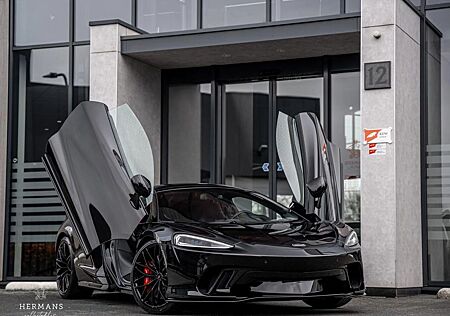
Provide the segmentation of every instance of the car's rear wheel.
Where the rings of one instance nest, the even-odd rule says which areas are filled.
[[[351,297],[320,297],[318,298],[311,298],[303,299],[304,303],[305,303],[310,306],[317,309],[332,309],[340,307],[345,305],[349,302],[351,301]]]
[[[173,303],[170,303],[167,298],[168,281],[167,266],[167,262],[165,254],[158,243],[154,241],[149,241],[142,246],[135,255],[131,277],[131,282],[133,295],[137,303],[147,312],[153,314],[162,314],[168,311],[173,307]]]
[[[91,296],[93,292],[93,289],[86,288],[78,286],[78,281],[75,270],[74,265],[74,256],[69,237],[65,237],[60,240],[57,248],[56,257],[56,274],[57,288],[59,293],[61,297],[66,299],[77,298],[87,298]]]

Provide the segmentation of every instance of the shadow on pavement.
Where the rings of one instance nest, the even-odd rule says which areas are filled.
[[[352,310],[351,306],[347,307],[343,307],[338,309],[324,310],[313,309],[300,302],[294,302],[290,302],[238,303],[179,303],[170,315],[300,315],[317,315],[326,313],[328,315],[344,315],[359,314],[359,312]],[[118,303],[125,304],[136,305],[134,298],[130,295],[115,293],[94,294],[91,300],[103,304],[113,304]]]

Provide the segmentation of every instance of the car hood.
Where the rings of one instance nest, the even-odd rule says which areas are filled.
[[[326,222],[320,222],[314,223],[304,220],[304,221],[269,223],[264,224],[244,223],[235,222],[231,223],[197,223],[193,224],[187,223],[176,223],[171,225],[174,230],[183,233],[188,233],[221,241],[235,244],[241,242],[246,244],[290,247],[295,246],[301,247],[308,246],[315,246],[336,243],[338,234],[335,227],[332,223]]]

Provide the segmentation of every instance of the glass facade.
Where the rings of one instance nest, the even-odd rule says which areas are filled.
[[[69,0],[15,0],[14,5],[14,13],[15,21],[14,26],[15,38],[14,43],[18,46],[54,43],[65,42],[69,42]]]
[[[225,184],[244,188],[260,192],[268,196],[269,194],[268,172],[263,167],[264,163],[268,163],[268,154],[269,150],[268,145],[269,132],[268,127],[269,103],[269,83],[266,81],[249,83],[231,84],[226,85],[225,118]]]
[[[75,40],[79,41],[84,40],[89,40],[89,21],[116,19],[120,19],[128,23],[131,23],[132,15],[132,0],[75,0]]]
[[[361,1],[359,0],[346,0],[345,3],[345,12],[348,13],[360,12],[361,10]]]
[[[423,0],[427,2],[426,3],[427,5],[442,4],[449,3],[449,1],[447,0]]]
[[[90,45],[80,45],[74,47],[74,55],[73,94],[73,108],[81,102],[89,99],[89,76],[90,56],[89,57],[90,50]]]
[[[361,128],[360,93],[359,87],[360,79],[360,72],[350,72],[346,73],[337,73],[331,75],[331,141],[340,147],[343,167],[344,189],[344,197],[343,218],[345,222],[358,224],[360,221],[360,191],[361,187],[360,170]]]
[[[202,16],[202,26],[206,28],[213,27],[227,26],[247,24],[266,22],[266,0],[215,0],[213,1],[203,1]]]
[[[428,26],[426,34],[426,54],[427,112],[426,167],[427,212],[428,262],[428,276],[430,282],[450,282],[450,184],[449,180],[450,152],[450,128],[448,122],[450,115],[450,4],[449,8],[427,11],[426,16],[441,34],[437,33],[434,28]]]
[[[12,276],[38,276],[53,275],[55,267],[53,261],[54,251],[55,234],[65,215],[64,210],[41,162],[41,158],[48,138],[58,130],[68,113],[67,101],[68,97],[68,66],[69,52],[67,47],[25,50],[14,55],[14,102],[15,106],[13,110],[14,126],[12,157],[10,227],[10,249],[7,273]]]
[[[156,33],[188,30],[197,28],[197,0],[186,0],[182,1],[176,0],[137,0],[137,26],[142,29],[150,33]]]
[[[293,117],[302,112],[314,112],[319,118],[323,117],[323,77],[311,78],[284,80],[277,81],[276,101],[277,113],[282,112]],[[280,169],[277,169],[277,201],[287,206],[292,202],[293,195],[285,176],[284,172]],[[277,156],[277,164],[279,160]]]
[[[277,21],[283,20],[287,20],[299,18],[305,18],[338,14],[340,13],[341,7],[340,0],[319,0],[321,1],[313,0],[272,0],[272,20]]]

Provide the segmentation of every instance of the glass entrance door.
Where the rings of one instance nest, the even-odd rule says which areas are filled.
[[[223,140],[225,147],[225,151],[223,159],[224,163],[224,170],[225,184],[254,190],[269,196],[269,170],[268,166],[269,156],[269,81],[257,82],[233,84],[229,84],[225,86],[224,122]]]
[[[341,153],[344,183],[344,189],[343,220],[352,227],[359,233],[360,221],[360,192],[361,188],[360,169],[361,131],[360,93],[359,88],[360,76],[359,72],[332,73],[331,78],[331,141],[340,147]]]
[[[316,114],[319,119],[323,117],[323,80],[322,76],[317,78],[292,79],[288,80],[278,80],[276,83],[276,107],[277,113],[282,112],[292,117],[293,117],[302,112],[311,112]],[[282,168],[277,157],[277,165],[281,166],[277,168],[277,192],[276,197],[277,201],[287,206],[292,202],[293,196],[292,192],[289,186]]]
[[[276,122],[280,111],[293,117],[302,112],[311,112],[316,114],[330,140],[340,147],[343,163],[345,193],[343,219],[359,229],[360,199],[359,150],[360,146],[359,65],[359,56],[349,56],[349,58],[326,58],[318,64],[318,60],[260,63],[252,65],[229,65],[217,67],[215,72],[209,69],[189,69],[183,72],[173,71],[166,73],[168,102],[163,106],[167,110],[168,143],[161,148],[167,148],[162,158],[168,162],[167,168],[161,168],[163,183],[190,182],[220,183],[257,191],[285,205],[289,205],[293,197],[277,155],[276,140]],[[260,77],[266,73],[268,77]]]

